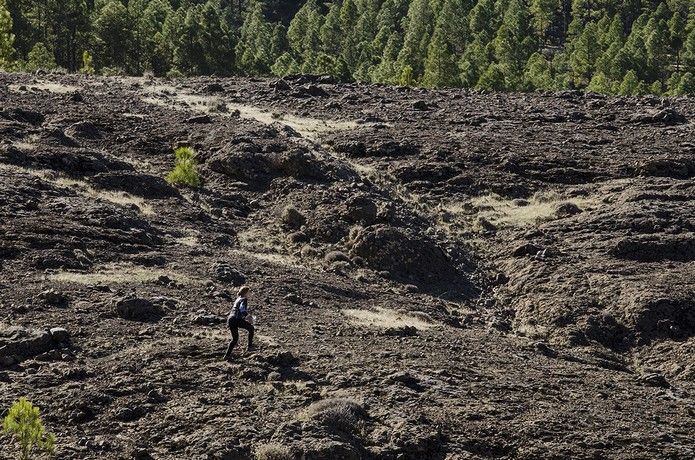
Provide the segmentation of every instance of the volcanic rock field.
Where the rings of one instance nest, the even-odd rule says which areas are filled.
[[[333,460],[384,459],[694,459],[695,446],[695,98],[613,98],[579,92],[502,94],[335,83],[328,77],[167,79],[0,73],[0,416],[21,396],[39,406],[47,429],[56,434],[56,459]],[[257,351],[247,353],[245,330],[230,364],[222,359],[230,337],[224,320],[242,283],[252,288],[249,304],[256,314]],[[195,149],[201,187],[172,186],[165,180],[179,145]],[[0,459],[16,459],[16,446],[8,435],[0,435]]]

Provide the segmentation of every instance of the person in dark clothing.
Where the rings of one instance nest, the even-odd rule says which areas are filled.
[[[232,351],[238,342],[239,338],[239,327],[248,331],[248,350],[253,351],[253,346],[254,326],[247,320],[250,319],[248,304],[249,289],[246,285],[239,289],[237,297],[227,319],[227,325],[232,336],[232,340],[229,344],[224,357],[225,360],[230,360]]]

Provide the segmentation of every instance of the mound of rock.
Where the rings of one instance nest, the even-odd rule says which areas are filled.
[[[96,139],[101,138],[101,128],[95,124],[89,121],[81,121],[71,125],[65,130],[65,134],[69,136],[75,138],[90,139]]]
[[[612,251],[613,255],[618,258],[649,262],[665,260],[682,261],[690,261],[695,260],[695,234],[686,234],[684,235],[642,235],[634,237],[630,237],[619,240]]]
[[[115,301],[114,308],[117,315],[124,319],[138,321],[155,321],[163,316],[163,311],[160,306],[150,300],[134,296],[130,296],[119,299]]]
[[[348,199],[345,205],[344,217],[350,222],[367,226],[371,225],[376,221],[378,210],[376,203],[368,197],[363,195],[358,195]]]
[[[265,152],[254,144],[246,144],[242,149],[238,145],[231,149],[224,149],[214,154],[207,164],[210,170],[244,182],[267,182],[276,177],[292,177],[299,180],[324,180],[327,176],[321,165],[313,155],[301,149],[279,152]]]
[[[371,269],[383,271],[388,271],[391,277],[398,280],[423,285],[434,285],[452,282],[458,275],[457,269],[449,258],[435,242],[424,237],[410,234],[398,228],[382,225],[377,225],[358,230],[348,244],[352,257],[361,257]]]
[[[100,173],[90,178],[90,182],[99,188],[117,191],[122,191],[145,198],[154,199],[158,199],[179,196],[179,192],[173,187],[166,182],[163,178],[147,174],[124,172],[110,172]]]
[[[42,354],[62,345],[70,343],[70,334],[66,329],[57,327],[49,330],[44,330],[29,328],[18,326],[8,326],[0,324],[0,367],[6,366],[10,366],[23,360],[29,358]]]

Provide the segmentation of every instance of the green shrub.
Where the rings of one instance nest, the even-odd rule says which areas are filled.
[[[280,444],[276,443],[270,443],[259,446],[255,451],[256,460],[292,460],[295,458],[292,454],[289,448]]]
[[[124,68],[114,66],[114,67],[102,67],[99,73],[103,76],[123,76],[128,74],[126,72]]]
[[[185,76],[182,72],[177,69],[172,69],[166,73],[166,77],[171,79],[184,78]]]
[[[167,179],[169,183],[177,185],[198,186],[200,185],[200,178],[197,169],[197,163],[195,159],[195,154],[194,150],[188,147],[180,147],[175,150],[175,168],[168,174]]]
[[[83,65],[81,69],[80,70],[81,73],[88,74],[94,74],[95,70],[93,66],[93,59],[90,53],[86,50],[83,53]]]
[[[28,54],[25,69],[28,71],[34,71],[39,69],[52,70],[58,67],[53,53],[41,42],[37,42],[33,47]]]
[[[40,416],[39,410],[40,409],[24,398],[22,398],[13,404],[3,422],[3,431],[15,437],[20,446],[19,457],[22,460],[29,460],[34,447],[44,450],[50,454],[54,453],[55,435],[46,432]]]

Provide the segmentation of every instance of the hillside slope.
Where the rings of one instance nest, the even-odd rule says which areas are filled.
[[[329,79],[302,78],[277,81],[209,78],[173,80],[1,74],[0,79],[0,365],[0,408],[24,395],[41,407],[47,425],[58,437],[57,458],[246,459],[270,443],[284,446],[291,458],[324,459],[617,458],[693,458],[695,423],[695,280],[695,159],[695,105],[691,99],[613,99],[576,93],[507,95],[332,84]],[[259,351],[243,354],[244,332],[233,363],[221,361],[229,338],[224,322],[237,286],[250,284],[256,310]],[[204,185],[199,189],[174,188],[163,180],[173,164],[173,147],[187,144],[197,151]],[[13,458],[10,439],[0,436],[0,458]]]

